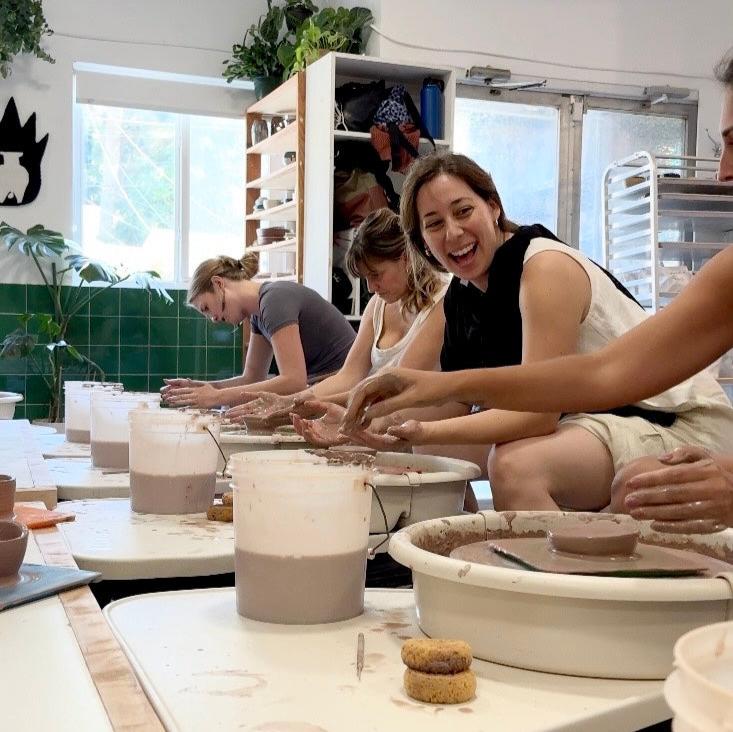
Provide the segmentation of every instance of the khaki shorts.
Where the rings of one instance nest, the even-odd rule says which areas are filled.
[[[684,445],[698,445],[716,452],[733,452],[733,407],[720,404],[714,404],[679,413],[673,425],[665,427],[652,423],[640,417],[622,417],[610,414],[574,414],[563,417],[558,424],[579,426],[596,436],[607,448],[612,457],[615,472],[631,461],[647,455],[659,455]]]

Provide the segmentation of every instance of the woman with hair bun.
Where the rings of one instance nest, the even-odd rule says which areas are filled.
[[[341,368],[355,338],[353,329],[340,312],[312,289],[293,282],[263,282],[252,279],[258,272],[258,256],[248,252],[240,259],[222,256],[206,260],[198,266],[190,282],[187,303],[212,321],[229,323],[236,327],[249,318],[251,331],[243,374],[234,378],[208,382],[185,379],[167,379],[162,391],[165,401],[172,406],[191,406],[205,408],[237,405],[248,399],[248,392],[257,391],[290,394],[304,390],[307,386],[336,372]],[[274,354],[279,375],[268,379],[268,372]]]

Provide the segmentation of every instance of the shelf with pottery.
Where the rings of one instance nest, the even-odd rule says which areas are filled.
[[[246,189],[290,190],[294,190],[297,182],[297,162],[293,162],[285,166],[254,180],[246,182]]]
[[[270,255],[263,268],[278,273],[287,270],[283,276],[273,276],[268,272],[262,272],[257,280],[288,280],[303,282],[303,258],[302,254],[304,225],[305,123],[306,81],[304,73],[297,73],[268,95],[248,108],[246,114],[247,139],[245,175],[245,244],[245,250]],[[271,245],[257,245],[257,230],[261,222],[292,222],[293,236]],[[292,199],[268,208],[256,209],[255,205],[263,191],[293,191]],[[275,117],[286,115],[295,118],[262,140],[255,137],[258,127]],[[295,159],[280,167],[280,160],[272,156],[282,156],[285,153],[295,153]]]
[[[0,687],[0,706],[2,710],[2,728],[9,730],[41,730],[45,729],[94,730],[126,729],[133,726],[139,729],[162,730],[161,724],[139,685],[127,659],[120,648],[88,587],[81,587],[2,611],[0,615],[0,634],[5,662]],[[57,528],[30,531],[24,563],[76,567]],[[32,703],[21,703],[25,699],[34,699]]]
[[[246,216],[246,221],[294,221],[297,215],[297,203],[294,199],[273,207],[255,211]]]
[[[258,253],[264,252],[279,251],[295,251],[297,246],[297,240],[294,238],[288,238],[281,241],[270,244],[258,245],[255,244],[247,246],[245,250]]]
[[[279,625],[253,621],[237,615],[234,587],[148,594],[115,601],[103,610],[111,628],[140,674],[141,682],[167,729],[194,730],[213,727],[232,728],[242,721],[242,698],[247,696],[247,724],[251,729],[336,730],[348,725],[353,732],[379,729],[429,732],[450,729],[472,732],[487,729],[487,719],[492,729],[537,732],[564,729],[623,730],[639,729],[669,719],[670,712],[664,701],[661,681],[604,680],[533,672],[473,659],[471,667],[477,678],[476,697],[464,704],[434,705],[414,701],[404,693],[401,647],[405,639],[420,636],[412,590],[365,590],[365,613],[350,620],[315,626]],[[357,676],[357,643],[360,632],[364,636],[363,669]],[[216,704],[201,704],[202,698],[216,699]]]

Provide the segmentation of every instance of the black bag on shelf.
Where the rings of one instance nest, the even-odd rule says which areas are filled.
[[[386,92],[384,80],[366,83],[350,82],[339,86],[335,91],[336,117],[335,128],[367,133],[372,125],[374,114],[385,96]]]
[[[352,313],[352,284],[350,279],[345,271],[339,267],[332,268],[332,293],[331,297],[332,303],[341,313],[348,315]]]
[[[387,174],[389,163],[380,159],[376,151],[368,141],[364,142],[344,140],[334,143],[334,167],[336,171],[351,171],[357,169],[373,174],[377,182],[383,189],[388,202],[389,208],[398,213],[400,199],[391,180]]]

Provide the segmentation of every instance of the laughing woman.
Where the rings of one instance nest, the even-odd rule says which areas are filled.
[[[518,226],[508,219],[490,175],[463,155],[442,153],[414,162],[402,189],[402,223],[414,252],[455,275],[444,301],[446,327],[441,362],[443,371],[505,366],[539,361],[568,354],[595,352],[647,318],[643,309],[611,275],[576,250],[565,245],[541,225]],[[652,452],[660,452],[693,442],[714,451],[724,450],[730,438],[733,412],[723,391],[705,371],[660,394],[598,414],[522,413],[495,409],[437,422],[410,422],[389,431],[416,444],[476,444],[476,461],[486,463],[497,509],[600,509],[610,503],[613,477],[623,464]],[[405,390],[400,408],[414,406]]]
[[[217,407],[238,405],[246,399],[249,392],[256,391],[289,394],[303,390],[308,385],[338,371],[344,363],[355,337],[354,331],[338,310],[310,288],[291,282],[261,282],[252,279],[258,271],[258,257],[251,253],[238,260],[224,255],[204,261],[197,267],[188,289],[188,303],[212,321],[228,323],[235,327],[249,318],[251,331],[243,375],[225,380],[207,382],[184,379],[168,379],[162,391],[165,401],[173,406]],[[268,379],[268,372],[274,354],[279,374]]]

